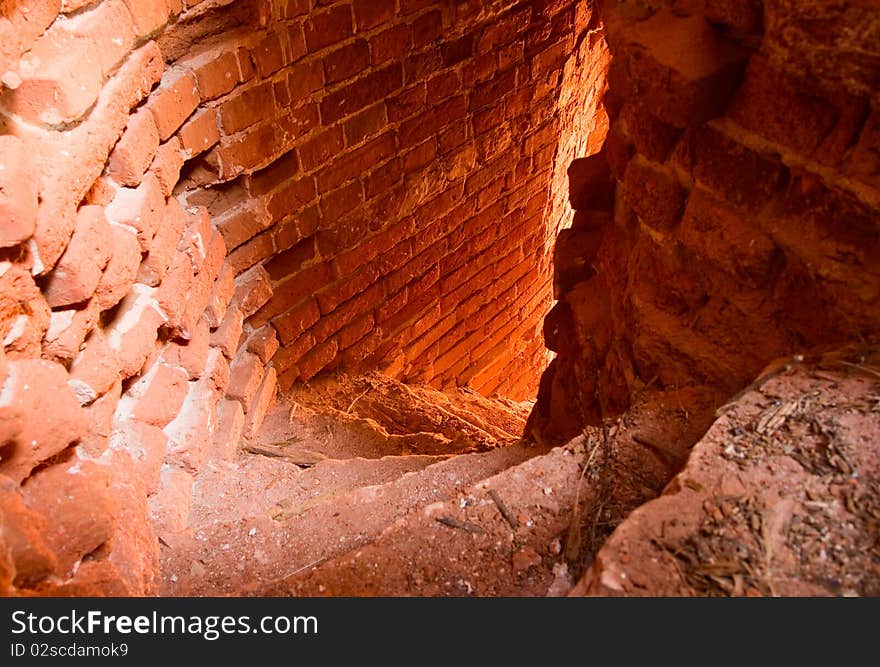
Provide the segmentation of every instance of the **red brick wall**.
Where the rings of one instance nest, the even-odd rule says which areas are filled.
[[[246,336],[277,337],[281,346],[271,361],[282,388],[334,368],[349,370],[378,368],[406,380],[426,381],[439,386],[463,384],[521,399],[534,395],[538,374],[547,362],[537,329],[550,301],[546,208],[550,169],[557,143],[556,96],[561,69],[573,43],[574,2],[323,2],[310,11],[305,1],[276,5],[265,31],[234,34],[181,57],[174,66],[182,72],[194,72],[203,101],[183,144],[194,156],[177,191],[183,201],[208,207],[230,251],[227,264],[237,276],[237,302],[243,311]],[[254,363],[248,356],[233,365]]]
[[[558,223],[547,216],[558,130],[557,94],[567,54],[574,48],[575,2],[474,2],[253,0],[6,0],[0,9],[0,529],[0,590],[63,593],[149,593],[156,579],[159,551],[157,537],[185,529],[191,488],[206,463],[232,456],[240,436],[257,430],[277,390],[326,370],[372,368],[442,386],[464,383],[517,398],[532,396],[546,353],[538,329],[550,300],[549,238]]]
[[[775,358],[787,359],[849,344],[857,361],[858,347],[876,339],[880,324],[880,139],[877,102],[879,13],[862,2],[719,0],[629,11],[611,0],[599,4],[612,59],[605,102],[612,126],[601,153],[570,165],[571,203],[575,213],[573,225],[559,237],[554,268],[560,300],[544,323],[547,345],[559,354],[543,379],[532,426],[546,435],[568,438],[581,432],[582,426],[625,411],[631,395],[647,386],[657,389],[699,386],[717,396],[720,404],[751,381]]]

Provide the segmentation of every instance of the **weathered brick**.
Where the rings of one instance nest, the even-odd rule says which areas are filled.
[[[93,295],[101,279],[103,270],[110,259],[112,238],[110,226],[101,207],[85,206],[78,211],[76,228],[67,248],[44,285],[43,293],[48,304],[53,308],[67,306],[85,301]]]
[[[272,320],[272,324],[277,332],[282,344],[286,344],[293,341],[320,319],[320,312],[315,298],[311,298]]]
[[[161,428],[165,427],[178,413],[189,391],[188,375],[182,368],[169,366],[159,361],[140,379],[130,388],[123,402],[130,402],[130,415],[132,419]]]
[[[18,483],[27,477],[36,466],[58,453],[85,433],[87,426],[85,416],[76,397],[67,384],[68,374],[60,364],[42,360],[9,360],[7,364],[7,376],[0,404],[0,408],[17,407],[26,418],[22,420],[20,429],[15,437],[16,446],[7,449],[6,454],[0,464],[0,472]]]
[[[233,461],[238,452],[245,423],[245,413],[239,401],[225,399],[220,401],[217,410],[217,427],[214,432],[214,436],[211,454],[211,458],[222,461]]]
[[[395,0],[354,0],[353,8],[356,26],[359,32],[369,30],[375,28],[381,24],[390,21],[394,16],[396,8]]]
[[[265,375],[247,412],[244,431],[245,437],[252,438],[256,436],[275,397],[277,385],[277,376],[275,368],[268,368]]]
[[[116,353],[110,346],[104,334],[99,330],[94,330],[87,339],[82,349],[71,364],[69,385],[82,405],[90,404],[110,390],[119,378],[119,362]]]
[[[135,229],[140,246],[143,251],[148,251],[152,240],[160,224],[165,207],[165,199],[162,193],[161,185],[155,175],[148,173],[137,188],[119,187],[113,200],[106,210],[107,219],[113,223],[126,226]]]
[[[82,461],[75,457],[72,460],[47,467],[31,477],[23,488],[22,494],[26,504],[47,518],[47,529],[43,536],[57,557],[56,575],[66,578],[72,575],[77,564],[85,556],[107,542],[114,533],[120,512],[119,506],[110,493],[110,473],[107,467],[88,461]]]
[[[311,54],[326,47],[342,41],[353,33],[352,7],[350,3],[343,3],[324,11],[311,13],[304,26],[306,44]]]
[[[103,79],[102,62],[91,39],[74,35],[61,30],[50,30],[42,36],[22,58],[17,71],[21,81],[11,101],[10,110],[29,121],[50,125],[57,125],[77,121],[94,104],[100,92]]]
[[[338,342],[334,339],[322,344],[311,350],[298,360],[297,364],[300,379],[306,381],[315,376],[323,370],[335,359],[338,349]]]
[[[183,233],[187,219],[186,214],[176,198],[168,198],[162,221],[151,243],[149,251],[141,263],[137,276],[138,281],[154,287],[160,283],[165,276],[174,256],[174,252]]]
[[[403,82],[402,71],[400,64],[391,64],[375,71],[335,92],[327,95],[321,103],[321,119],[325,124],[329,124],[355,112],[361,110],[382,99],[401,86]]]
[[[271,279],[264,267],[258,266],[236,278],[236,288],[234,298],[234,302],[242,312],[245,318],[249,318],[269,301],[273,293]]]
[[[131,377],[140,371],[157,338],[157,331],[164,321],[164,315],[161,311],[155,297],[155,289],[140,285],[135,285],[129,294],[124,298],[114,319],[106,328],[108,344],[116,353],[120,363],[120,372],[123,378]]]
[[[620,56],[625,67],[624,80],[617,85],[625,85],[624,94],[628,96],[638,89],[637,99],[651,113],[664,122],[680,128],[708,120],[723,111],[738,82],[745,60],[746,52],[716,31],[699,15],[680,17],[669,11],[660,11],[647,20],[632,24],[626,36],[629,41],[625,54]],[[702,57],[693,57],[694,53],[700,53]]]
[[[246,343],[247,350],[257,355],[263,364],[268,364],[279,348],[279,344],[275,328],[271,326],[267,325],[252,333]]]
[[[203,318],[191,334],[190,341],[174,341],[167,344],[160,357],[164,363],[174,366],[179,366],[185,370],[191,380],[200,378],[205,371],[208,356],[211,335],[207,320]]]
[[[218,126],[217,113],[215,109],[203,109],[194,114],[181,128],[178,134],[181,141],[181,146],[187,160],[191,159],[216,145],[220,138],[220,134]]]
[[[212,329],[217,328],[223,319],[228,308],[233,298],[235,290],[234,274],[232,269],[226,264],[221,270],[213,288],[210,300],[205,311],[205,315]]]
[[[38,203],[38,185],[35,173],[31,166],[26,144],[16,137],[4,134],[0,139],[0,193],[0,219],[4,220],[0,228],[0,247],[14,246],[28,239],[34,233]]]
[[[210,340],[211,346],[220,349],[227,359],[232,359],[236,355],[238,344],[242,334],[244,319],[242,312],[237,306],[233,305],[227,311],[219,327],[211,333]]]
[[[108,173],[118,184],[129,187],[135,187],[139,185],[142,177],[151,164],[159,145],[159,135],[152,115],[147,109],[141,108],[130,117],[124,133],[110,155],[108,167]]]
[[[191,71],[171,69],[163,77],[159,89],[151,95],[146,107],[153,115],[159,135],[161,141],[166,141],[175,133],[199,105],[200,100],[195,77]]]
[[[220,125],[226,134],[233,134],[272,116],[275,106],[273,87],[271,83],[266,82],[251,88],[245,89],[223,102],[219,109]]]
[[[185,157],[180,140],[176,137],[173,137],[160,146],[149,170],[158,180],[162,194],[166,197],[170,197],[179,179],[181,170],[185,161]]]
[[[231,399],[239,401],[243,407],[248,408],[253,400],[264,376],[264,367],[257,356],[249,352],[243,351],[230,366],[230,381],[226,391],[226,396]]]

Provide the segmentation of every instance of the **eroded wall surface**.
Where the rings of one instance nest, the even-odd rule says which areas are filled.
[[[746,385],[772,360],[877,338],[880,315],[880,112],[878,105],[880,15],[874,2],[707,0],[703,2],[600,2],[599,8],[612,58],[605,104],[612,126],[601,153],[572,163],[570,177],[574,224],[561,234],[556,251],[556,279],[560,300],[544,323],[547,345],[559,354],[544,377],[532,428],[563,439],[578,434],[582,425],[620,414],[640,388],[706,387],[722,401]]]

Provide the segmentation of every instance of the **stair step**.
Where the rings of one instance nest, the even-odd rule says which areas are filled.
[[[390,459],[323,462],[309,470],[264,477],[241,474],[229,475],[218,469],[215,488],[201,480],[197,505],[199,516],[191,520],[191,536],[165,550],[163,572],[178,573],[175,581],[166,575],[163,595],[224,595],[251,594],[270,581],[281,580],[299,571],[372,541],[399,517],[428,504],[445,501],[475,483],[546,451],[523,442],[485,452],[444,458],[392,479],[350,489],[342,485],[333,488],[315,480],[319,493],[298,497],[291,503],[278,491],[319,473],[330,475],[333,465],[376,466],[376,470],[388,470],[390,465],[407,466],[407,462],[417,458],[426,464],[431,457],[404,457]],[[247,465],[271,466],[275,473],[283,463],[271,459]]]
[[[570,449],[560,448],[475,484],[449,500],[433,503],[394,522],[374,541],[313,568],[258,590],[261,595],[432,596],[564,595],[572,586],[562,551],[576,499],[582,457],[574,455]],[[504,514],[517,524],[515,530]]]

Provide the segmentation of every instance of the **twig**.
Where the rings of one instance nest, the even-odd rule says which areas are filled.
[[[443,516],[435,519],[437,522],[450,528],[461,530],[474,534],[478,534],[485,533],[485,530],[481,527],[470,522],[459,520],[451,517]]]
[[[501,499],[495,490],[491,489],[488,494],[495,504],[503,518],[504,518],[514,531],[518,529],[518,520],[510,511]]]
[[[356,403],[368,393],[372,387],[368,387],[367,389],[353,399],[346,411],[346,414],[350,414]]]

